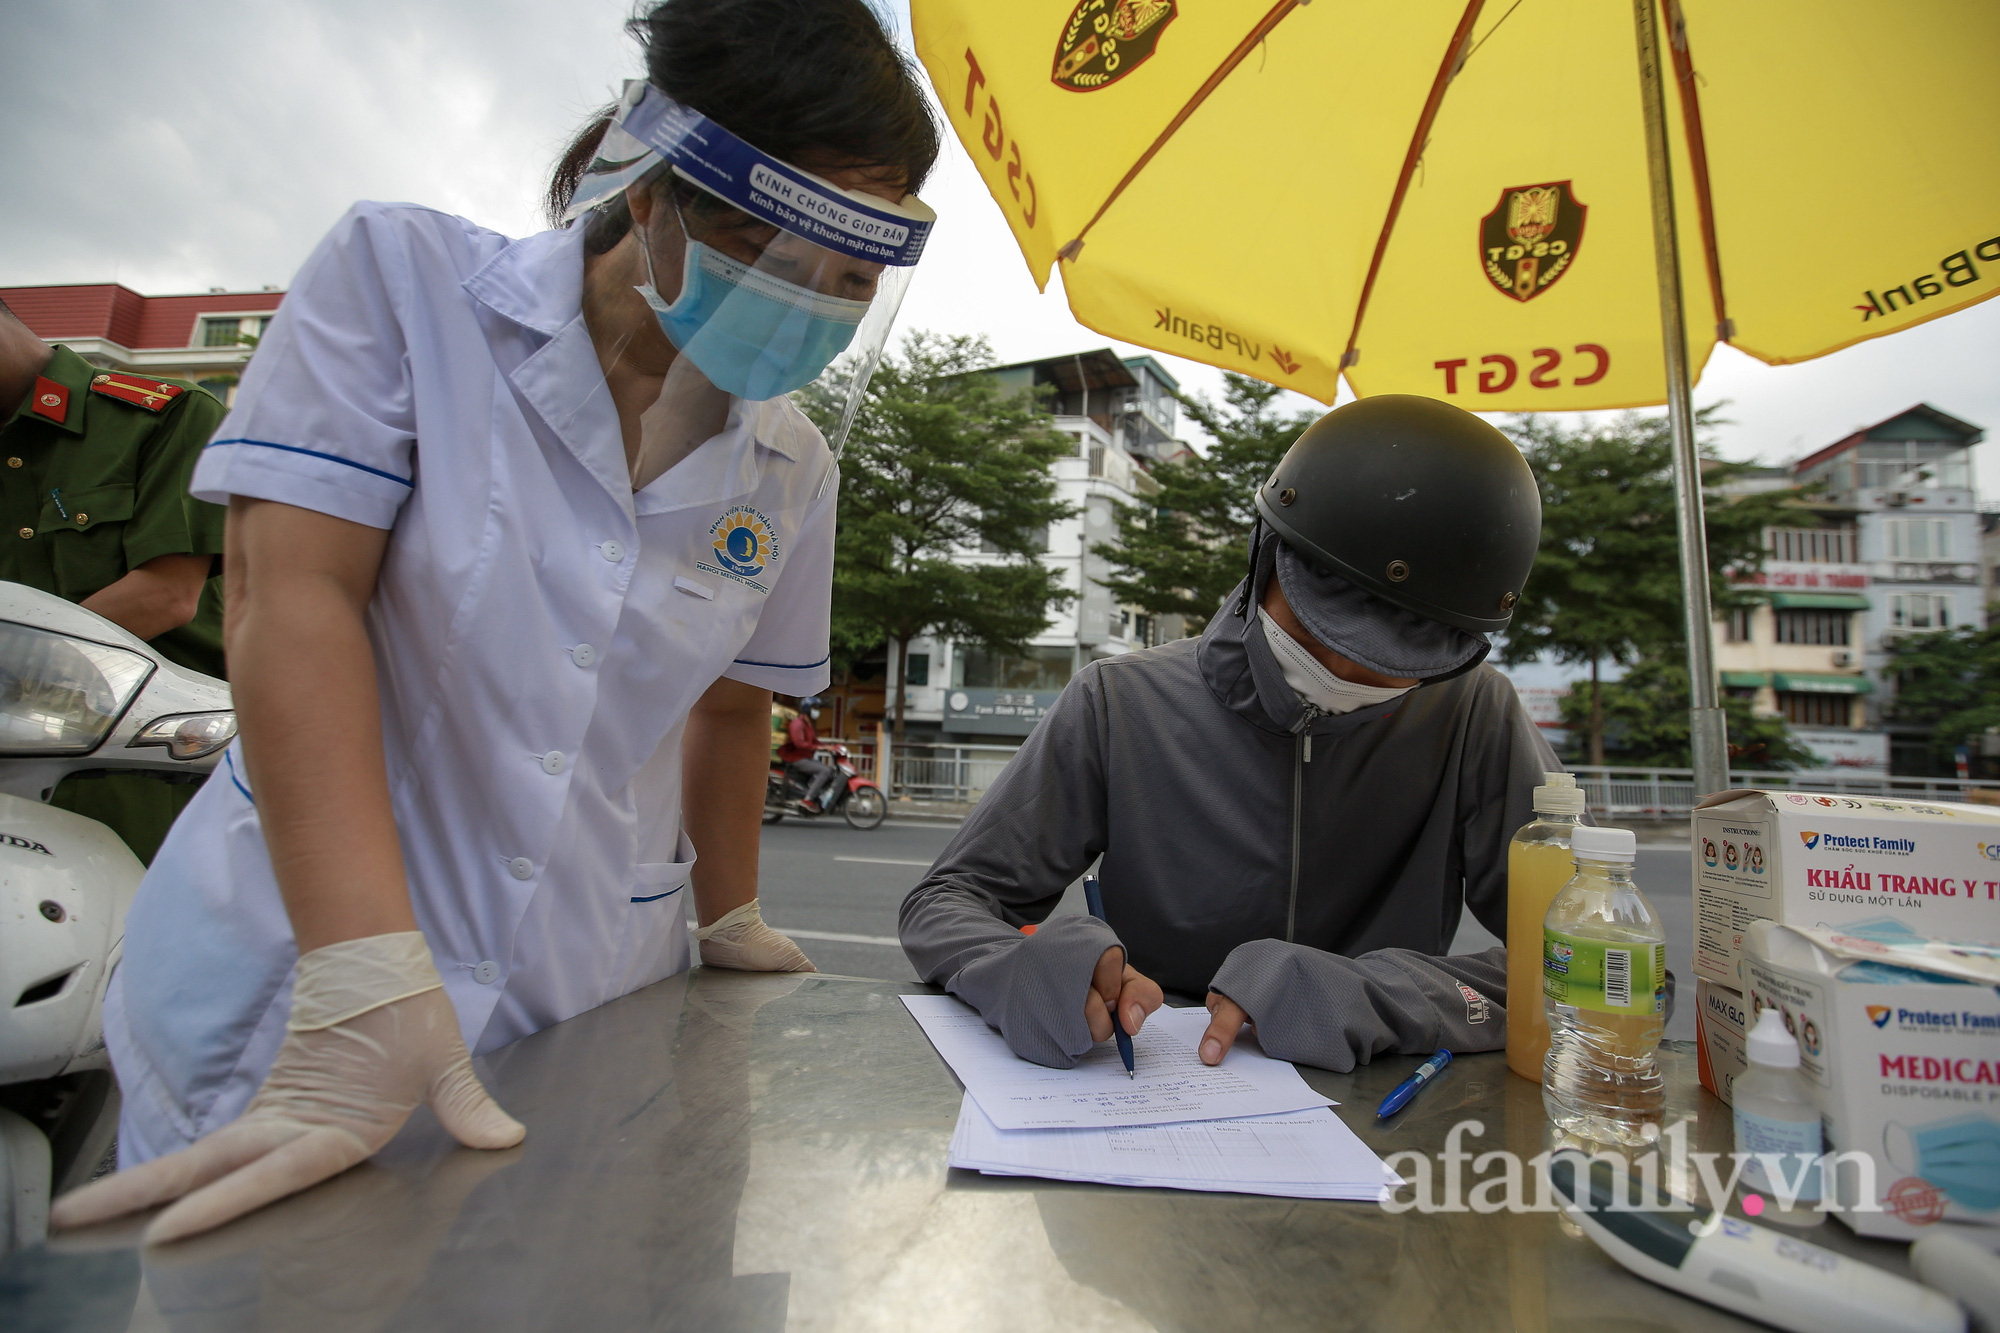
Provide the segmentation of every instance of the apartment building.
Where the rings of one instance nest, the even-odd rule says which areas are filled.
[[[116,283],[0,288],[0,300],[44,341],[62,344],[100,368],[195,381],[227,404],[231,402],[242,370],[286,293],[272,286],[256,292],[233,292],[217,287],[202,295],[145,296]]]
[[[1886,670],[1890,648],[1900,637],[1983,624],[1989,588],[1969,450],[1983,439],[1982,429],[1921,403],[1802,458],[1787,468],[1759,468],[1722,488],[1723,492],[1795,490],[1797,523],[1766,529],[1764,571],[1746,580],[1764,590],[1757,605],[1727,613],[1716,622],[1716,659],[1724,691],[1749,700],[1758,713],[1785,717],[1797,739],[1832,767],[1878,773],[1928,771],[1927,736],[1902,735],[1891,713],[1894,679]]]
[[[1917,404],[1799,460],[1791,469],[1799,486],[1819,485],[1824,502],[1854,510],[1858,560],[1869,573],[1868,606],[1859,621],[1860,641],[1852,647],[1874,686],[1867,700],[1871,723],[1887,733],[1896,771],[1925,771],[1928,737],[1906,734],[1884,710],[1893,698],[1893,679],[1886,674],[1889,645],[1902,636],[1984,625],[1987,594],[1971,450],[1983,440],[1983,429],[1926,404]]]
[[[1795,524],[1769,527],[1764,532],[1765,561],[1761,572],[1741,577],[1740,584],[1762,589],[1758,603],[1727,612],[1716,621],[1715,656],[1724,692],[1748,700],[1755,712],[1785,718],[1795,739],[1828,766],[1852,771],[1887,774],[1890,756],[1887,736],[1871,722],[1867,702],[1876,688],[1862,665],[1863,621],[1872,608],[1870,567],[1860,559],[1860,539],[1853,509],[1802,499]]]
[[[909,690],[905,724],[912,735],[974,743],[1013,743],[1026,736],[1085,663],[1182,636],[1179,617],[1154,617],[1119,604],[1102,582],[1110,568],[1091,548],[1117,537],[1116,510],[1159,491],[1148,469],[1192,452],[1178,437],[1178,381],[1152,356],[1124,358],[1106,349],[1003,365],[989,372],[1009,387],[1042,395],[1054,427],[1075,440],[1075,451],[1053,465],[1059,498],[1077,512],[1049,528],[1042,558],[1077,595],[1021,655],[1005,655],[931,635],[912,642],[907,662],[886,664],[891,679],[899,673]],[[992,551],[967,550],[958,557],[971,563],[1002,558]]]

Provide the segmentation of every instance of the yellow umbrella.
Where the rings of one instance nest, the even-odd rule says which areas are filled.
[[[1686,388],[1719,339],[1773,365],[1811,358],[1960,309],[2000,290],[2000,5],[1966,0],[1662,0],[1408,0],[1392,5],[1326,0],[1237,5],[1218,0],[912,0],[915,44],[955,130],[1006,216],[1038,286],[1060,260],[1070,307],[1093,330],[1333,401],[1342,373],[1357,393],[1416,392],[1484,411],[1610,408],[1668,402],[1675,418],[1699,783],[1720,787],[1726,765],[1708,650],[1707,580]]]
[[[1665,402],[1647,155],[1631,7],[1602,0],[1465,0],[1254,5],[1171,0],[913,0],[915,42],[953,126],[1007,217],[1038,285],[1061,256],[1065,289],[1078,319],[1106,335],[1239,371],[1332,403],[1343,358],[1356,393],[1417,392],[1487,411],[1608,408]],[[1721,338],[1771,364],[1804,360],[1959,309],[2000,291],[2000,5],[1946,0],[1690,0],[1669,46],[1673,156],[1693,365]]]

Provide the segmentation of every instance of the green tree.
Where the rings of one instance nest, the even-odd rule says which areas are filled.
[[[1988,628],[1964,627],[1947,632],[1906,634],[1892,641],[1887,671],[1896,681],[1896,693],[1889,710],[1893,720],[1928,728],[1933,755],[1949,760],[1957,747],[1975,739],[1990,728],[2000,727],[2000,623]]]
[[[1540,551],[1501,647],[1501,660],[1516,664],[1542,657],[1591,668],[1586,711],[1579,720],[1590,764],[1603,765],[1606,718],[1601,670],[1608,663],[1628,665],[1652,658],[1679,659],[1684,653],[1683,598],[1679,572],[1669,426],[1665,416],[1628,413],[1608,422],[1565,425],[1545,416],[1518,416],[1507,428],[1535,470],[1544,507]],[[1705,510],[1712,606],[1719,612],[1754,601],[1758,595],[1730,583],[1729,571],[1761,569],[1763,528],[1784,518],[1789,501],[1782,493],[1762,493],[1723,503],[1711,496]],[[1704,486],[1711,488],[1741,474],[1749,465],[1721,461],[1703,441]],[[1698,429],[1717,425],[1718,404],[1697,413]]]
[[[905,664],[910,641],[929,632],[1003,651],[1019,651],[1050,624],[1048,611],[1073,597],[1041,560],[1049,525],[1074,511],[1057,500],[1051,464],[1074,451],[1074,440],[1052,429],[1033,399],[1003,389],[985,370],[995,363],[986,339],[919,332],[906,336],[899,355],[884,356],[858,410],[843,458],[833,590],[834,649],[849,660],[878,643],[893,644],[895,664]],[[801,394],[801,407],[824,429],[831,429],[846,398],[838,376]],[[894,731],[903,740],[906,688],[900,678],[894,683]],[[983,549],[1000,557],[969,564],[963,554]]]
[[[1317,412],[1280,412],[1275,405],[1280,388],[1226,372],[1223,407],[1200,396],[1180,399],[1189,415],[1215,439],[1206,456],[1158,465],[1151,474],[1162,490],[1144,504],[1120,506],[1118,540],[1093,547],[1114,569],[1102,582],[1122,602],[1154,614],[1182,614],[1198,630],[1243,575],[1246,562],[1245,544],[1255,517],[1255,492],[1299,434],[1317,418]]]
[[[1622,763],[1642,767],[1689,767],[1691,759],[1688,675],[1684,664],[1659,656],[1647,656],[1616,681],[1595,683],[1592,697],[1573,690],[1562,700],[1562,722],[1574,732],[1582,732],[1594,723],[1600,728],[1594,764],[1600,765],[1607,740]],[[1816,757],[1795,742],[1783,718],[1755,715],[1750,700],[1727,696],[1723,701],[1729,740],[1730,762],[1733,767],[1762,770],[1815,766]]]

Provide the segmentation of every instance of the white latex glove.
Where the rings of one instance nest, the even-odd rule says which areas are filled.
[[[763,922],[758,899],[753,899],[710,924],[693,931],[704,965],[735,970],[770,972],[813,972],[817,969],[792,940]]]
[[[520,1143],[526,1130],[493,1101],[473,1072],[454,1009],[444,990],[420,931],[353,939],[309,952],[299,959],[288,1033],[263,1084],[240,1118],[185,1149],[92,1183],[57,1200],[50,1211],[52,1227],[76,1227],[179,1199],[146,1228],[144,1243],[161,1243],[204,1231],[332,1177],[371,1156],[392,1138],[418,1104],[428,1101],[444,1127],[466,1146],[498,1150]]]

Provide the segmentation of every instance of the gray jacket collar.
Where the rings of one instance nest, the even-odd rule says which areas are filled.
[[[1227,596],[1201,636],[1196,654],[1204,681],[1222,706],[1263,730],[1288,735],[1300,731],[1306,707],[1286,681],[1253,609],[1247,617],[1235,612],[1242,591],[1241,584]],[[1414,690],[1387,703],[1361,708],[1342,715],[1316,717],[1306,729],[1313,737],[1344,736],[1368,724],[1390,718],[1407,703]]]

